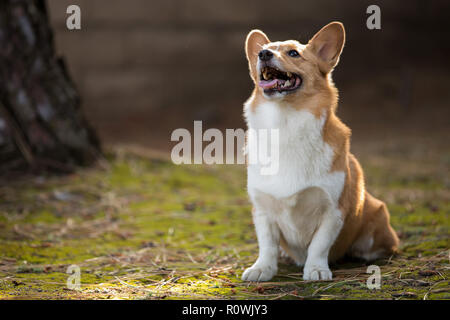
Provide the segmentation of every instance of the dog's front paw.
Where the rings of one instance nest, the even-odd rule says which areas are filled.
[[[306,264],[304,268],[303,275],[303,279],[306,280],[311,280],[315,281],[322,280],[331,280],[332,278],[332,273],[327,265],[315,264],[310,265]]]
[[[251,267],[245,270],[242,276],[242,280],[245,281],[251,281],[255,282],[264,281],[269,281],[277,272],[277,268],[269,265],[258,265],[256,264]]]

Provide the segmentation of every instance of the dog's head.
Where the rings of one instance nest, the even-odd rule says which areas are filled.
[[[343,25],[338,22],[332,22],[324,27],[305,45],[293,40],[278,42],[271,42],[261,30],[253,30],[248,34],[245,45],[247,58],[249,62],[250,74],[256,86],[256,90],[262,94],[268,99],[276,99],[291,100],[311,97],[329,87],[332,83],[329,75],[338,62],[345,42],[345,33]]]

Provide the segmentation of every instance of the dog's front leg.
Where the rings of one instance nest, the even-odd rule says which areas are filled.
[[[247,281],[269,281],[277,272],[278,256],[280,233],[278,226],[271,222],[269,218],[265,212],[257,210],[253,210],[253,219],[258,240],[259,250],[259,256],[253,266],[245,270],[242,276],[242,280]]]
[[[328,265],[328,257],[330,249],[338,236],[343,225],[341,213],[337,208],[329,208],[325,213],[322,221],[314,235],[308,248],[307,258],[304,266],[303,277],[304,280],[332,280],[332,274]]]

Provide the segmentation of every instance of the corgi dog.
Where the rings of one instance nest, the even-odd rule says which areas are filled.
[[[324,27],[305,45],[293,40],[272,43],[261,30],[252,30],[246,38],[245,47],[251,77],[255,85],[252,95],[244,104],[244,115],[249,129],[278,129],[279,167],[275,174],[261,175],[261,163],[247,163],[248,193],[253,206],[252,215],[259,246],[259,256],[254,264],[243,272],[243,281],[269,281],[276,273],[279,254],[291,257],[297,265],[303,266],[303,280],[332,280],[332,274],[328,264],[346,255],[351,255],[368,261],[392,255],[397,249],[399,239],[390,224],[390,215],[385,204],[368,193],[365,189],[363,172],[357,160],[349,151],[351,130],[335,115],[338,99],[338,92],[331,78],[331,72],[338,62],[345,42],[345,30],[341,22],[332,22]],[[247,140],[247,151],[252,142]]]

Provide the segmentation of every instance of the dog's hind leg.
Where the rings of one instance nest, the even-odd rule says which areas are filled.
[[[369,261],[375,260],[379,258],[388,257],[396,252],[399,242],[398,236],[390,225],[390,216],[387,207],[385,203],[375,198],[366,192],[363,212],[364,216],[363,227],[359,236],[352,246],[350,254],[356,257]]]

